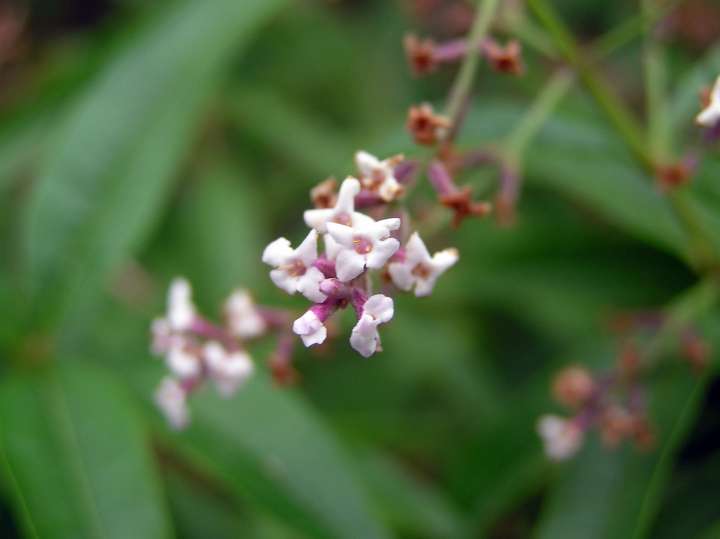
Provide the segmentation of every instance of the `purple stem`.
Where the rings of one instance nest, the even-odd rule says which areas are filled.
[[[313,266],[320,270],[326,278],[332,278],[336,277],[336,273],[335,264],[333,261],[329,260],[324,256],[318,257],[313,264]]]
[[[399,183],[406,185],[410,183],[414,180],[418,170],[418,162],[411,160],[404,160],[396,166],[394,170],[394,176]]]
[[[379,195],[373,192],[366,190],[362,190],[355,198],[355,207],[358,209],[371,207],[383,204],[385,203]]]
[[[291,317],[289,312],[285,310],[261,307],[257,309],[258,313],[268,327],[275,328],[283,328],[289,324],[291,320]]]
[[[433,187],[439,196],[449,195],[455,193],[457,189],[447,169],[443,163],[435,159],[428,168],[428,177]]]
[[[351,301],[356,313],[358,319],[360,319],[363,313],[364,307],[368,297],[366,292],[359,288],[355,287],[352,291]]]
[[[435,45],[433,57],[435,61],[449,63],[461,60],[466,55],[467,49],[466,39],[456,39],[443,43]]]

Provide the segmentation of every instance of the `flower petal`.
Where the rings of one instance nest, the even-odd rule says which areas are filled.
[[[328,297],[320,291],[319,285],[325,278],[324,274],[319,269],[314,267],[310,267],[303,276],[298,279],[297,286],[297,291],[303,294],[306,298],[315,303],[321,303]]]
[[[303,241],[294,252],[294,255],[300,259],[306,267],[310,267],[317,258],[317,247],[318,233],[315,229],[311,230]]]
[[[390,238],[378,241],[374,245],[373,249],[367,256],[367,267],[370,268],[376,269],[380,268],[396,253],[400,246],[400,244],[398,240],[394,238]]]
[[[365,268],[365,257],[357,253],[354,250],[346,249],[341,251],[336,260],[336,268],[337,278],[343,282],[347,282],[353,279],[362,273]]]
[[[262,256],[262,261],[266,264],[273,266],[279,266],[286,263],[287,259],[293,256],[294,251],[292,249],[290,241],[283,237],[281,237],[270,243],[265,249]]]

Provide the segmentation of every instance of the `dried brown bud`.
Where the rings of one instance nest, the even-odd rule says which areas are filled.
[[[639,417],[634,420],[633,437],[636,447],[641,451],[649,451],[654,448],[656,440],[654,429],[647,419],[643,417]]]
[[[300,377],[298,371],[288,361],[271,359],[270,358],[269,365],[274,382],[279,386],[284,387],[290,386],[296,384],[299,380]]]
[[[483,51],[489,63],[496,71],[521,76],[524,72],[524,67],[521,56],[521,46],[519,42],[515,40],[508,42],[504,48],[493,40],[489,39],[483,43]]]
[[[410,107],[406,123],[407,129],[413,137],[417,144],[431,146],[437,143],[444,135],[444,131],[450,127],[450,120],[444,116],[435,114],[432,106],[428,104],[422,104],[422,105]]]
[[[705,371],[708,365],[711,351],[709,346],[705,341],[695,334],[688,334],[683,337],[681,344],[681,352],[684,358],[691,366],[696,373],[701,373]]]
[[[578,366],[571,366],[564,369],[556,375],[552,385],[552,392],[555,399],[560,403],[571,408],[577,408],[588,402],[595,392],[595,383],[591,375],[585,368]]]
[[[315,207],[321,209],[331,208],[334,207],[337,199],[337,181],[333,178],[329,178],[314,186],[310,193],[311,199]]]
[[[656,166],[655,171],[656,178],[662,188],[669,189],[675,188],[689,182],[692,174],[692,168],[685,162],[681,161],[673,164],[665,164]]]
[[[614,448],[618,446],[622,440],[635,434],[636,428],[636,420],[630,412],[621,406],[615,405],[610,405],[603,413],[600,422],[600,428],[602,441],[607,447]]]
[[[470,187],[466,186],[454,193],[443,195],[439,197],[441,203],[454,211],[453,226],[458,228],[465,218],[472,216],[479,217],[483,217],[489,214],[492,208],[491,204],[485,201],[475,202],[472,199],[472,191]]]
[[[431,73],[437,69],[437,61],[435,57],[435,50],[436,46],[434,41],[430,39],[421,40],[416,36],[412,34],[407,34],[404,39],[404,46],[407,59],[410,66],[413,72],[417,77]]]

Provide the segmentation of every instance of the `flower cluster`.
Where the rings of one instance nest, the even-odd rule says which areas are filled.
[[[168,295],[166,316],[152,321],[152,352],[163,358],[170,373],[164,378],[155,394],[156,403],[172,426],[179,429],[185,427],[189,423],[188,395],[207,380],[212,382],[221,396],[230,398],[254,372],[253,361],[243,345],[245,341],[259,337],[268,330],[272,322],[254,302],[246,290],[235,290],[225,302],[223,325],[215,325],[199,315],[192,300],[190,284],[186,280],[177,278],[171,284]]]
[[[643,349],[642,342],[657,337],[667,321],[662,313],[650,311],[624,315],[613,320],[613,329],[620,334],[622,344],[614,368],[607,372],[594,374],[582,367],[575,365],[565,368],[556,375],[552,384],[552,396],[561,405],[574,412],[573,417],[567,418],[554,415],[544,415],[538,421],[537,430],[543,442],[546,455],[553,460],[564,460],[572,457],[581,447],[586,433],[592,429],[597,429],[604,444],[611,448],[617,447],[623,440],[632,440],[639,449],[650,448],[654,441],[654,433],[648,417],[644,376],[652,359]],[[710,352],[708,346],[692,327],[685,327],[676,337],[678,356],[699,374],[707,365]]]
[[[404,193],[407,179],[406,166],[401,155],[383,160],[361,150],[355,156],[359,178],[349,177],[343,181],[337,194],[333,192],[334,182],[324,182],[313,190],[312,197],[318,207],[304,211],[304,222],[311,230],[295,249],[287,238],[276,239],[265,248],[261,260],[272,267],[270,277],[275,285],[290,294],[299,293],[314,304],[295,321],[291,327],[307,347],[323,343],[327,337],[326,321],[337,311],[352,305],[358,321],[351,332],[350,345],[363,356],[369,357],[381,349],[378,326],[391,320],[395,311],[389,285],[396,290],[413,291],[418,296],[430,295],[438,277],[459,260],[456,249],[447,249],[431,256],[417,232],[412,233],[402,247],[401,217],[375,217],[359,211],[360,206],[371,206],[382,213]],[[389,279],[384,294],[372,294],[372,270]],[[319,252],[319,243],[322,238],[324,253]]]

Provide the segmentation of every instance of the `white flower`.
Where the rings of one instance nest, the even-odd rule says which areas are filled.
[[[398,156],[381,161],[376,157],[369,153],[364,151],[358,151],[355,155],[355,160],[357,167],[361,174],[363,186],[372,191],[376,191],[384,201],[389,202],[395,199],[402,193],[403,189],[402,185],[398,182],[394,175],[394,169],[399,160],[403,160],[401,156]]]
[[[220,395],[224,397],[229,397],[233,395],[239,386],[249,378],[254,371],[254,365],[249,355],[243,351],[234,351],[229,353],[220,343],[213,341],[206,343],[203,350],[203,354],[208,370],[209,375],[214,381]]]
[[[293,250],[289,241],[284,238],[279,238],[268,245],[263,252],[262,258],[263,262],[276,268],[270,272],[271,279],[277,286],[290,294],[300,292],[311,301],[318,303],[325,300],[326,296],[319,291],[319,283],[325,278],[321,271],[312,265],[317,259],[317,245],[318,233],[312,229],[308,235],[298,248]]]
[[[170,371],[181,380],[191,379],[196,377],[201,374],[202,365],[198,357],[189,351],[184,344],[180,342],[169,350],[166,356],[166,363]]]
[[[403,261],[389,263],[388,270],[393,282],[399,288],[408,292],[414,285],[416,296],[425,296],[431,293],[438,277],[449,268],[455,264],[459,258],[457,250],[450,248],[436,253],[432,258],[417,232],[412,234],[405,247],[405,257]]]
[[[151,345],[151,350],[153,354],[161,356],[166,354],[171,349],[176,346],[180,346],[184,339],[179,335],[173,333],[169,321],[165,318],[158,318],[153,320],[151,327],[151,334],[152,338]]]
[[[705,127],[714,127],[720,120],[720,75],[716,80],[709,97],[710,99],[709,104],[696,116],[696,123]]]
[[[226,317],[228,328],[232,335],[242,338],[252,338],[262,335],[266,329],[266,323],[259,313],[251,296],[247,290],[243,289],[237,289],[226,300],[224,309]]]
[[[183,331],[188,330],[196,315],[196,310],[191,298],[192,291],[189,283],[186,279],[180,278],[176,278],[171,283],[168,294],[167,319],[171,329],[175,331]]]
[[[380,342],[380,338],[377,329],[379,324],[388,322],[392,319],[394,312],[393,300],[390,298],[381,294],[370,296],[363,307],[363,311],[362,315],[353,329],[350,339],[351,346],[363,356],[367,358],[375,353],[378,348]]]
[[[309,310],[293,322],[293,332],[302,338],[304,345],[307,347],[324,342],[327,336],[327,330],[323,323],[312,310]]]
[[[182,387],[179,382],[171,377],[166,377],[162,381],[155,393],[155,401],[157,405],[163,413],[172,427],[179,430],[185,427],[189,422],[189,410],[187,406],[186,392]]]
[[[338,279],[344,282],[348,282],[362,273],[367,268],[378,269],[385,265],[387,261],[398,249],[400,244],[397,239],[390,237],[390,232],[400,227],[400,219],[392,218],[376,222],[372,220],[368,223],[362,223],[352,227],[336,223],[327,223],[328,231],[331,238],[337,243],[336,266],[336,271]]]
[[[353,226],[363,222],[373,221],[371,217],[354,210],[354,198],[359,193],[361,188],[358,180],[349,176],[341,185],[335,207],[327,209],[315,209],[304,211],[304,217],[305,223],[310,227],[321,233],[327,232],[327,223],[332,222]]]
[[[569,420],[553,415],[545,415],[539,418],[537,425],[537,431],[543,441],[545,452],[548,458],[559,461],[568,459],[575,455],[582,444],[584,436],[582,430]]]

